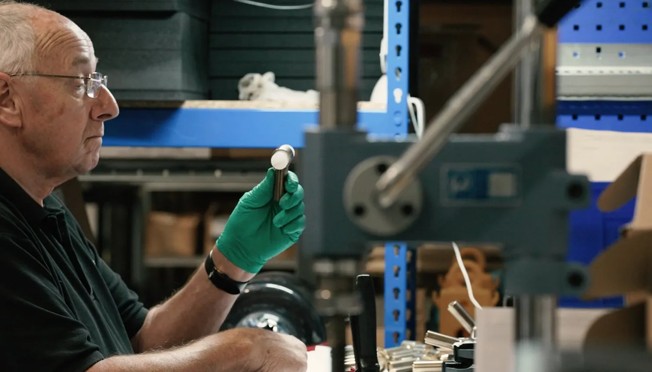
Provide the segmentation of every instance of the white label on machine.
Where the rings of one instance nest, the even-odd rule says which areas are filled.
[[[444,204],[465,205],[510,206],[520,201],[520,188],[519,183],[521,171],[519,167],[514,165],[447,164],[442,167],[441,178],[441,193]]]
[[[496,172],[489,175],[488,186],[488,193],[489,197],[512,197],[516,196],[516,178],[514,174],[508,173],[500,173]]]

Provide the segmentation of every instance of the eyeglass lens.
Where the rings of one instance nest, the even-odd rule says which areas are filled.
[[[93,73],[88,80],[87,85],[87,95],[91,98],[96,98],[102,85],[109,87],[108,86],[108,80],[107,76],[99,73]]]

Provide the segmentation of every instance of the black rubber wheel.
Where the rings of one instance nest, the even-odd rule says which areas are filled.
[[[250,282],[236,301],[222,326],[222,330],[240,327],[261,328],[292,335],[308,345],[315,345],[326,341],[326,334],[324,323],[313,305],[312,298],[312,292],[296,275],[284,272],[266,272],[258,275]]]

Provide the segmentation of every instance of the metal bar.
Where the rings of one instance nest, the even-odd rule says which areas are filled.
[[[361,0],[317,0],[314,7],[316,27],[315,32],[316,60],[316,85],[320,95],[319,106],[319,124],[322,129],[334,129],[339,128],[354,129],[357,123],[357,114],[356,107],[358,99],[358,94],[361,33],[364,21],[363,5]]]
[[[442,371],[443,365],[443,361],[422,360],[418,360],[413,363],[413,367],[412,371],[435,372]]]
[[[475,323],[473,318],[464,308],[458,301],[452,301],[448,306],[448,310],[459,323],[464,327],[466,331],[472,334],[474,333]]]
[[[516,305],[516,335],[517,341],[526,340],[536,340],[542,342],[545,346],[552,347],[555,343],[556,339],[555,335],[556,323],[555,311],[557,306],[557,300],[555,296],[549,295],[540,295],[536,296],[522,295],[517,298]]]
[[[382,175],[377,184],[380,205],[387,207],[391,206],[402,192],[430,160],[438,153],[448,140],[450,134],[457,130],[484,100],[486,97],[513,68],[532,41],[540,35],[542,30],[535,16],[528,16],[521,27],[491,59],[467,81],[464,85],[447,103],[442,112],[430,122],[422,140],[409,147],[407,151]]]
[[[521,60],[516,67],[514,73],[514,79],[513,104],[514,113],[513,117],[516,123],[525,128],[529,128],[531,123],[531,117],[533,101],[534,85],[534,62],[537,57],[528,53],[523,55]],[[527,17],[533,14],[533,0],[518,0],[514,2],[514,18],[515,32]]]
[[[441,348],[444,348],[452,350],[455,343],[459,342],[459,338],[449,336],[444,334],[432,331],[427,331],[424,342],[429,345]]]
[[[285,178],[288,173],[288,169],[294,157],[295,152],[291,145],[284,144],[274,150],[271,160],[271,165],[274,169],[274,179],[273,200],[278,202],[282,196],[285,190],[284,188]]]
[[[551,372],[555,371],[553,354],[556,343],[556,312],[557,300],[555,296],[549,295],[521,295],[516,300],[515,306],[516,324],[516,371],[541,372]]]

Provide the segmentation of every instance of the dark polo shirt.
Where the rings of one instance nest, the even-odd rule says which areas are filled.
[[[134,353],[130,341],[143,324],[147,311],[137,297],[98,255],[67,208],[55,196],[47,196],[42,208],[15,182],[0,168],[0,371],[84,371],[98,361],[112,355]]]

